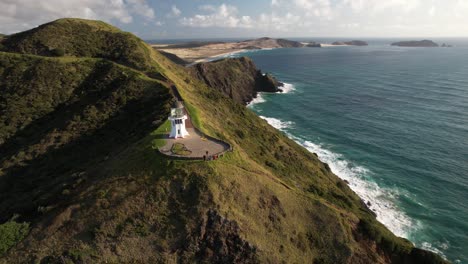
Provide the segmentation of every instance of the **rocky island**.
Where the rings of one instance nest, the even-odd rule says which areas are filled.
[[[330,45],[340,45],[357,46],[368,46],[368,43],[364,41],[360,40],[354,40],[350,41],[344,41],[346,42],[338,41],[334,42]]]
[[[249,59],[227,59],[191,67],[180,66],[133,35],[100,21],[77,19],[60,19],[27,31],[8,36],[0,42],[0,229],[0,263],[312,263],[446,263],[439,255],[415,247],[410,241],[396,236],[377,220],[374,214],[343,180],[337,177],[326,163],[271,126],[244,105],[258,88],[276,90],[278,83],[271,76],[262,74]],[[158,150],[171,124],[168,119],[173,102],[182,99],[191,121],[203,134],[229,143],[234,150],[221,159],[213,161],[184,161],[162,155]]]
[[[436,43],[430,40],[421,40],[419,41],[404,41],[392,43],[391,46],[408,47],[438,47],[440,46]]]
[[[317,42],[310,42],[306,44],[305,43],[305,47],[322,47],[322,44]]]

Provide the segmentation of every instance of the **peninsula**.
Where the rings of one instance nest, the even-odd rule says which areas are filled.
[[[265,37],[261,38],[236,42],[192,42],[181,44],[165,45],[157,44],[153,44],[152,47],[160,51],[175,55],[188,63],[201,62],[205,61],[211,57],[217,57],[242,52],[248,50],[263,49],[286,48],[296,48],[305,46],[302,43],[285,39],[277,39]]]

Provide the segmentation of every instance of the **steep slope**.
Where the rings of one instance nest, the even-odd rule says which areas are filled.
[[[443,261],[434,254],[416,249],[407,241],[396,237],[378,222],[357,196],[316,157],[270,126],[252,112],[216,89],[191,76],[186,68],[174,64],[167,58],[143,44],[149,54],[150,65],[171,82],[166,83],[150,78],[142,72],[105,59],[85,58],[56,58],[2,52],[0,99],[4,126],[0,127],[4,140],[0,145],[0,231],[7,230],[16,240],[3,243],[6,238],[0,236],[0,246],[7,245],[6,252],[0,252],[0,263],[68,263],[140,262],[275,263],[437,263]],[[233,145],[235,151],[214,162],[170,160],[155,151],[167,127],[165,121],[171,96],[167,88],[171,83],[177,86],[196,125],[205,133],[227,141]],[[20,99],[29,93],[35,96]]]
[[[209,86],[220,91],[227,96],[242,104],[250,102],[253,98],[257,96],[257,92],[279,92],[281,84],[273,77],[267,74],[263,74],[260,70],[257,69],[252,60],[246,57],[240,57],[242,58],[228,59],[224,59],[208,63],[199,63],[189,68],[192,74]]]

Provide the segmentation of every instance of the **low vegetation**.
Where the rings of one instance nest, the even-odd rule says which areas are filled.
[[[13,220],[0,224],[0,256],[4,254],[9,249],[25,238],[29,231],[29,223],[18,223]]]
[[[185,147],[185,145],[181,143],[174,143],[171,149],[171,152],[176,155],[183,156],[187,156],[191,154],[191,151]]]

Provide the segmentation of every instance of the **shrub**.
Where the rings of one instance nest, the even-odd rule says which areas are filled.
[[[3,255],[5,253],[12,247],[25,238],[29,231],[29,223],[18,223],[12,220],[7,222],[0,225],[0,255]]]
[[[56,48],[51,50],[52,55],[57,57],[61,57],[65,55],[65,53],[64,49],[60,48]]]

